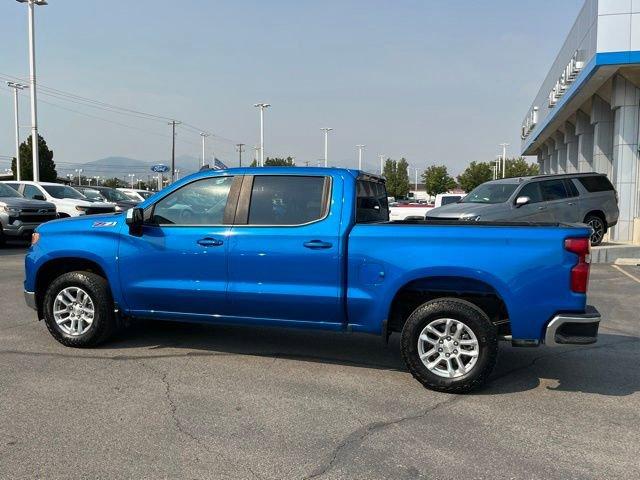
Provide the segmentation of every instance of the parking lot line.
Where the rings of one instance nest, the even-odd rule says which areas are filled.
[[[627,272],[617,265],[612,265],[613,268],[619,271],[630,278],[638,283],[640,283],[640,278],[636,277],[636,276],[628,272]]]

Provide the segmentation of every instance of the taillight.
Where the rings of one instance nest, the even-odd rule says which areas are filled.
[[[588,287],[590,268],[590,242],[589,238],[569,238],[565,240],[565,249],[570,252],[576,254],[578,257],[578,263],[571,269],[570,282],[570,287],[573,292],[578,293],[586,293]]]

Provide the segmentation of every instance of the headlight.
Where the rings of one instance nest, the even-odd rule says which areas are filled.
[[[76,206],[75,208],[77,211],[84,212],[88,211],[89,207],[83,206]]]
[[[463,214],[460,218],[461,221],[479,221],[480,219],[480,215],[468,214]]]
[[[10,215],[13,216],[19,215],[21,213],[21,209],[16,207],[4,206],[3,205],[2,210],[3,210]]]

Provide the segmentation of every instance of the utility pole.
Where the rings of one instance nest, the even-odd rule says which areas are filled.
[[[37,122],[36,85],[35,43],[34,7],[47,5],[47,0],[16,0],[20,3],[28,3],[28,9],[29,50],[30,78],[31,121],[32,143],[33,181],[38,182],[40,177],[39,172],[39,148]]]
[[[506,178],[506,158],[507,160],[506,154],[506,150],[509,145],[510,147],[510,144],[506,143],[502,143],[498,145],[502,147],[502,178]]]
[[[358,169],[361,170],[362,170],[363,153],[363,148],[364,150],[365,146],[364,144],[360,144],[355,146],[358,148]]]
[[[328,168],[328,133],[333,130],[333,128],[327,127],[323,128],[321,128],[321,131],[325,132],[324,133],[324,166]]]
[[[22,84],[8,81],[7,85],[14,90],[14,106],[15,128],[15,137],[16,159],[16,180],[19,181],[21,180],[21,164],[19,148],[20,144],[19,127],[19,114],[18,95],[19,91],[27,87],[27,85]]]
[[[379,154],[380,162],[380,174],[382,177],[383,173],[384,159],[385,155],[381,154],[380,156]]]
[[[415,192],[414,199],[417,199],[418,185],[418,168],[415,168]]]
[[[171,182],[173,183],[175,180],[175,142],[176,134],[175,130],[177,125],[181,124],[181,122],[173,120],[167,124],[172,126],[172,141],[171,164]]]
[[[243,154],[245,144],[241,143],[237,143],[239,144],[236,144],[237,150],[239,154],[239,167],[242,167],[242,152]]]
[[[263,167],[265,158],[264,151],[264,109],[269,107],[272,105],[265,103],[257,103],[253,106],[260,109],[260,153],[259,166]]]
[[[200,134],[202,142],[202,148],[201,167],[204,167],[205,163],[205,146],[206,138],[210,135],[204,132],[201,132]]]

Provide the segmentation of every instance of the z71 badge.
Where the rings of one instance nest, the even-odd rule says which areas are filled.
[[[104,228],[113,227],[117,225],[117,221],[97,221],[93,223],[92,227],[95,228]]]

